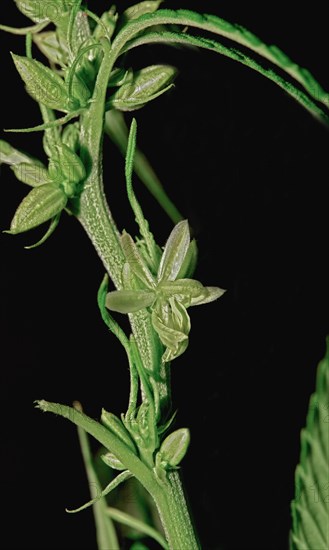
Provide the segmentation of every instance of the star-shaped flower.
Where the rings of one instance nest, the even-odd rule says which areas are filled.
[[[161,341],[166,348],[162,358],[164,362],[171,361],[183,353],[188,345],[188,336],[191,326],[187,308],[191,306],[204,304],[213,301],[222,296],[225,290],[215,287],[204,287],[199,281],[183,277],[188,271],[188,253],[190,246],[190,236],[188,222],[185,220],[178,223],[172,231],[164,248],[156,277],[153,275],[140,254],[136,245],[128,232],[122,235],[121,240],[127,261],[124,270],[124,280],[131,280],[131,272],[137,277],[135,288],[126,288],[108,293],[106,300],[106,305],[108,309],[122,313],[132,313],[144,308],[150,308],[152,317],[152,324]]]

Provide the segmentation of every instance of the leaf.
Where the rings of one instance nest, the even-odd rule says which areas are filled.
[[[158,281],[171,281],[175,280],[180,270],[185,258],[190,242],[190,236],[188,222],[184,220],[176,225],[172,231],[166,243],[159,267],[158,276]]]
[[[201,282],[193,279],[178,279],[174,281],[164,282],[159,284],[159,289],[164,296],[168,298],[172,296],[176,296],[180,297],[181,301],[184,303],[185,307],[189,307],[193,301],[201,301],[207,297],[208,293],[207,289],[203,286]]]
[[[2,163],[7,164],[13,166],[18,165],[22,163],[28,163],[44,167],[43,163],[27,154],[24,153],[11,146],[9,143],[3,140],[0,140],[0,164]]]
[[[48,171],[45,167],[35,164],[23,162],[23,163],[12,166],[12,169],[15,174],[16,178],[20,181],[32,187],[36,187],[50,182]]]
[[[172,83],[177,73],[177,69],[168,65],[153,65],[134,72],[132,83],[123,84],[111,97],[106,108],[114,108],[123,111],[132,111],[142,107],[147,103],[163,94],[172,87]]]
[[[104,463],[111,468],[117,470],[125,470],[125,468],[123,464],[117,459],[113,453],[108,452],[104,455],[101,455],[101,458]]]
[[[54,31],[47,31],[42,33],[38,33],[33,36],[33,40],[38,47],[41,52],[45,55],[50,62],[59,65],[63,67],[67,64],[68,60],[68,50],[67,46],[64,41],[60,41],[56,32]]]
[[[118,509],[111,507],[107,507],[107,513],[110,518],[116,521],[132,528],[152,538],[159,543],[160,546],[166,550],[169,550],[168,544],[166,542],[163,536],[155,529],[149,525],[142,521]],[[147,548],[143,544],[140,550]],[[133,546],[137,549],[136,542]]]
[[[9,233],[14,234],[25,232],[38,226],[52,218],[62,211],[67,202],[67,197],[62,189],[50,183],[33,188],[27,196],[23,200],[16,211],[16,212],[12,221]]]
[[[329,406],[329,339],[328,337],[326,355],[319,365],[317,370],[316,391],[311,397],[308,411],[306,427],[301,434],[301,450],[300,463],[297,467],[295,477],[295,498],[291,505],[293,524],[290,536],[291,550],[326,550],[329,546],[329,499],[328,495],[329,481],[329,418],[328,414]]]
[[[112,311],[115,311],[121,313],[132,313],[137,311],[143,308],[150,307],[154,302],[156,297],[154,292],[150,290],[121,290],[117,291],[113,291],[107,294],[106,301],[106,307]]]
[[[161,341],[167,349],[166,350],[162,357],[162,362],[167,362],[176,358],[184,352],[188,345],[188,336],[190,329],[190,320],[186,310],[183,306],[179,307],[176,301],[174,313],[172,310],[167,304],[163,307],[157,306],[152,310],[152,325],[158,334]]]
[[[160,181],[146,157],[137,147],[134,153],[134,170],[137,175],[174,223],[178,223],[183,217],[167,195]],[[116,145],[124,156],[126,155],[128,139],[128,129],[125,122],[123,113],[116,110],[110,110],[105,115],[105,124],[104,131]]]
[[[141,481],[147,490],[152,493],[154,486],[154,479],[152,474],[148,467],[131,451],[129,447],[118,438],[114,433],[98,422],[89,417],[79,410],[64,405],[43,400],[37,400],[35,406],[45,412],[51,412],[69,420],[73,423],[81,428],[91,435],[102,445],[109,451],[114,453],[121,462],[125,464],[136,478]]]
[[[198,255],[198,250],[195,238],[190,243],[185,257],[183,263],[177,276],[177,279],[189,278],[193,275],[197,265]]]
[[[119,546],[114,525],[110,518],[106,514],[107,505],[104,499],[101,499],[93,503],[93,511],[95,520],[96,528],[97,541],[99,549],[105,549],[110,548],[114,550],[119,550]],[[81,451],[89,484],[90,490],[94,489],[97,493],[101,492],[101,487],[95,470],[87,434],[85,430],[79,426],[77,428]],[[80,403],[76,402],[74,404],[74,408],[82,412],[82,408]]]
[[[76,153],[78,151],[80,142],[80,127],[79,123],[75,122],[69,124],[64,127],[62,134],[62,143],[67,146],[70,150]]]
[[[133,211],[135,215],[135,219],[139,227],[140,235],[142,236],[145,247],[139,249],[145,252],[144,257],[147,256],[147,263],[155,274],[157,272],[161,255],[161,249],[156,243],[152,234],[149,229],[149,225],[137,200],[132,185],[132,178],[134,163],[136,148],[136,142],[137,124],[135,119],[133,119],[131,124],[127,146],[127,150],[125,166],[126,183],[128,198]]]
[[[47,12],[45,8],[47,8],[48,2],[42,2],[39,0],[14,0],[18,8],[24,15],[32,20],[37,23],[49,20],[49,17],[47,16]]]
[[[118,15],[115,11],[115,6],[112,6],[109,10],[103,13],[96,26],[94,30],[93,36],[97,41],[103,37],[107,38],[109,40],[111,39],[115,30],[118,17]]]
[[[81,511],[93,505],[98,501],[107,495],[112,491],[117,488],[120,484],[134,476],[128,471],[126,470],[116,476],[116,478],[111,481],[100,493],[100,494],[83,505],[75,509],[66,509],[66,512],[71,513],[76,513]]]
[[[159,7],[163,0],[148,0],[137,3],[128,8],[123,12],[122,17],[125,23],[133,19],[135,19],[147,13],[152,13],[156,11]]]
[[[199,297],[196,296],[192,298],[191,302],[191,306],[201,305],[212,302],[216,300],[222,296],[227,291],[224,289],[222,289],[218,287],[210,287],[206,286],[208,287],[204,287],[206,291],[206,295],[202,298],[201,296]]]
[[[138,278],[146,287],[151,289],[155,288],[155,283],[153,278],[148,268],[143,259],[140,255],[138,250],[132,238],[128,233],[124,232],[120,239],[125,256],[128,263],[132,271]]]
[[[165,467],[167,466],[174,467],[178,466],[181,461],[184,457],[187,451],[190,441],[190,431],[186,428],[182,428],[173,432],[167,436],[161,445],[159,452],[159,459],[160,463],[164,463]]]
[[[28,250],[33,249],[40,246],[45,243],[48,239],[53,233],[57,227],[58,224],[60,220],[61,215],[60,211],[51,221],[50,225],[48,229],[41,239],[34,244],[33,245],[25,246],[24,248]]]
[[[22,56],[11,54],[17,69],[26,86],[28,93],[38,102],[52,109],[66,112],[74,109],[77,105],[70,105],[70,99],[64,82],[59,75],[38,61]],[[68,108],[72,106],[72,109]]]
[[[52,169],[56,171],[53,174],[57,181],[60,182],[62,177],[67,181],[74,183],[78,183],[84,180],[86,176],[86,171],[84,165],[79,156],[66,145],[63,143],[56,145],[56,149],[57,153],[56,163],[58,170],[54,167]]]
[[[114,414],[109,412],[102,408],[102,412],[101,419],[102,423],[126,445],[130,450],[136,454],[136,448],[135,444],[130,435],[128,431],[120,419]]]

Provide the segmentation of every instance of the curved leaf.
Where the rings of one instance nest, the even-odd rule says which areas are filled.
[[[38,226],[52,218],[62,211],[67,202],[67,197],[61,188],[52,184],[47,184],[33,188],[27,196],[22,201],[17,210],[11,223],[10,232],[12,234],[22,233]]]
[[[118,291],[113,291],[107,294],[106,301],[106,307],[112,311],[115,311],[121,313],[132,313],[144,308],[151,306],[155,300],[155,294],[153,291],[145,290],[120,290]]]
[[[70,104],[69,97],[65,84],[61,77],[56,73],[38,61],[27,57],[12,54],[12,58],[19,73],[26,86],[28,93],[38,102],[52,109],[67,112]]]
[[[328,495],[329,481],[329,350],[329,339],[328,337],[326,357],[319,364],[317,372],[316,392],[311,396],[306,427],[301,434],[301,453],[300,464],[296,467],[295,482],[296,489],[295,498],[291,505],[292,511],[293,525],[290,537],[290,550],[326,550],[329,546],[329,499]]]
[[[174,281],[176,278],[182,266],[190,243],[190,237],[189,228],[187,220],[183,220],[176,225],[172,231],[166,243],[159,267],[158,276],[159,282],[164,281]]]

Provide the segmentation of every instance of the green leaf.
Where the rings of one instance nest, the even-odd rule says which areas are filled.
[[[75,509],[66,509],[66,512],[71,513],[76,513],[81,511],[93,505],[101,499],[107,495],[115,489],[122,483],[132,477],[132,474],[126,470],[121,473],[117,475],[117,477],[110,482],[97,496],[89,501],[83,505]]]
[[[33,36],[33,42],[37,45],[39,49],[47,58],[50,62],[61,66],[61,67],[65,66],[68,62],[68,54],[69,54],[67,45],[64,41],[60,41],[58,35],[55,31],[47,31],[42,33],[38,33]]]
[[[183,302],[185,307],[189,307],[192,301],[201,301],[208,296],[208,292],[206,288],[198,281],[193,279],[178,279],[174,281],[164,282],[159,284],[159,289],[164,296],[168,298],[174,295],[180,297],[181,301]]]
[[[133,5],[125,10],[122,15],[122,18],[125,24],[129,21],[137,18],[147,13],[154,13],[159,7],[163,0],[146,0]]]
[[[123,84],[111,97],[106,108],[114,108],[123,111],[132,111],[140,108],[150,101],[160,96],[172,87],[172,83],[178,71],[174,67],[167,65],[153,65],[135,72],[131,83]]]
[[[143,240],[139,242],[142,255],[147,258],[147,263],[155,274],[157,272],[161,255],[161,249],[156,243],[152,234],[149,229],[149,225],[137,200],[132,185],[132,178],[136,147],[136,142],[137,124],[135,119],[133,119],[131,124],[128,141],[125,168],[126,182],[128,198],[133,211],[135,215],[135,219],[139,227],[140,234]],[[141,246],[143,242],[145,246]]]
[[[167,195],[160,181],[146,157],[137,147],[134,153],[134,170],[137,175],[174,223],[178,223],[183,217]],[[123,113],[116,110],[109,110],[105,116],[105,132],[116,145],[124,156],[126,155],[128,139],[128,129],[125,122]]]
[[[23,163],[12,166],[12,169],[15,174],[16,178],[20,181],[32,187],[36,187],[42,185],[46,183],[50,183],[50,178],[47,169],[39,164],[35,164],[23,162]]]
[[[190,236],[188,222],[185,219],[176,225],[172,231],[166,243],[159,267],[158,276],[159,282],[164,281],[171,281],[175,280],[180,270],[185,258],[190,242]]]
[[[122,463],[124,463],[131,472],[144,486],[152,495],[154,488],[154,477],[152,473],[130,449],[127,445],[110,430],[98,422],[89,417],[79,410],[61,404],[49,402],[42,400],[38,400],[35,405],[44,412],[51,412],[69,420],[84,430],[91,435],[102,445],[109,451],[114,453]]]
[[[296,490],[294,500],[291,505],[293,522],[290,538],[292,550],[326,550],[329,546],[329,500],[328,496],[329,478],[329,418],[328,414],[329,400],[329,339],[328,337],[326,355],[319,365],[317,370],[316,391],[311,397],[308,411],[306,427],[301,434],[301,452],[300,463],[297,467],[295,477]]]
[[[25,232],[38,226],[52,218],[62,211],[67,202],[67,197],[62,189],[50,183],[33,188],[27,196],[23,200],[16,211],[16,212],[12,221],[9,233],[14,234]]]
[[[198,255],[198,250],[195,238],[190,243],[185,257],[179,272],[177,276],[177,279],[189,278],[193,275],[197,265]]]
[[[118,14],[116,13],[115,6],[112,6],[109,11],[104,12],[98,22],[94,30],[93,36],[97,41],[103,37],[107,38],[109,40],[111,39],[115,30],[118,18]]]
[[[121,290],[117,291],[113,291],[107,294],[106,301],[106,306],[109,310],[114,311],[121,313],[132,313],[137,311],[143,308],[150,307],[154,302],[156,297],[154,292],[149,290]]]
[[[162,304],[156,304],[155,308],[152,311],[152,325],[158,334],[161,341],[167,349],[165,351],[162,357],[162,362],[169,362],[176,358],[184,352],[188,345],[188,336],[190,329],[190,320],[186,309],[176,300],[173,297],[170,301],[170,308],[168,303]]]
[[[50,225],[48,229],[41,239],[34,244],[33,245],[25,246],[24,248],[28,250],[33,249],[40,246],[45,243],[55,230],[59,222],[61,216],[61,212],[60,211],[57,215],[52,218]]]
[[[116,508],[108,507],[107,509],[107,513],[110,518],[118,522],[137,530],[158,542],[160,546],[166,550],[170,550],[169,549],[168,545],[162,535],[152,527],[144,522]],[[138,550],[148,549],[143,545]],[[133,546],[137,550],[138,548],[135,542]]]
[[[24,153],[18,150],[13,147],[7,142],[3,140],[0,140],[0,164],[2,163],[7,164],[13,166],[18,165],[24,163],[28,163],[40,166],[40,167],[44,167],[43,163],[27,154]]]
[[[182,428],[173,432],[167,436],[161,445],[158,455],[159,455],[159,461],[165,468],[169,466],[173,468],[178,466],[185,455],[187,451],[190,441],[190,431],[186,428]]]
[[[128,263],[132,271],[146,287],[151,289],[155,288],[155,282],[144,260],[140,255],[138,250],[132,238],[128,233],[124,232],[120,239],[125,256]]]
[[[101,455],[101,458],[104,463],[111,468],[117,470],[125,470],[125,468],[123,464],[119,461],[113,453],[108,452],[104,455]]]
[[[61,182],[62,178],[68,182],[75,183],[79,183],[85,179],[86,175],[86,171],[84,165],[79,156],[66,145],[63,143],[56,145],[57,158],[53,160],[55,160],[55,165],[52,165],[52,175],[53,179],[59,183]]]
[[[110,548],[114,550],[119,550],[119,546],[114,525],[110,518],[106,514],[107,505],[105,499],[101,499],[93,503],[93,511],[95,520],[96,528],[97,541],[99,549],[105,549]],[[101,492],[101,487],[95,469],[88,438],[86,431],[78,425],[77,429],[81,450],[89,485],[92,498],[96,491],[96,495]],[[74,408],[82,412],[82,408],[80,403],[76,402],[74,404]]]
[[[67,146],[70,150],[76,153],[78,152],[80,141],[80,126],[78,122],[74,122],[69,124],[64,127],[62,134],[62,143]]]
[[[204,297],[198,296],[192,297],[191,303],[190,305],[192,306],[201,305],[212,302],[216,300],[222,296],[227,291],[224,289],[222,289],[218,287],[210,287],[206,286],[208,287],[204,287],[206,293]]]
[[[28,93],[38,102],[52,109],[67,112],[77,106],[71,105],[67,90],[64,82],[59,75],[38,61],[25,57],[12,54],[15,65],[20,75],[26,86]]]
[[[49,2],[37,0],[14,0],[18,8],[24,15],[32,20],[37,23],[49,20],[47,13],[47,9]],[[53,1],[56,3],[56,0]]]
[[[114,414],[109,412],[104,409],[102,409],[101,421],[106,427],[108,429],[120,439],[130,450],[136,454],[136,448],[135,444],[130,435],[128,431],[120,419]]]

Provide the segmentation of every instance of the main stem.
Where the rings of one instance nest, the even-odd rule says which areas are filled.
[[[108,79],[114,63],[115,57],[108,45],[104,44],[105,55],[101,65],[96,84],[97,96],[81,119],[81,155],[90,172],[81,197],[78,218],[85,229],[109,274],[117,288],[121,287],[121,275],[125,259],[119,240],[119,233],[106,202],[103,186],[102,155],[102,148],[104,121],[104,109]],[[160,515],[170,548],[174,550],[195,550],[199,548],[190,517],[181,483],[177,472],[168,474],[166,482],[160,483],[155,477],[152,485],[148,488],[156,503]],[[151,344],[150,338],[153,332],[149,317],[136,315],[131,319],[133,332],[135,336],[137,345],[145,348],[145,341],[150,349],[148,364],[144,367],[151,373],[157,374],[161,360],[154,352],[154,348]],[[166,379],[159,386],[159,393],[164,402],[168,401],[170,380]],[[140,482],[145,486],[145,480],[136,475]]]
[[[180,478],[178,472],[173,471],[168,474],[165,484],[161,487],[161,491],[154,497],[169,546],[173,550],[200,550],[201,547],[197,538],[191,519]]]

